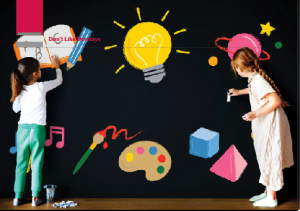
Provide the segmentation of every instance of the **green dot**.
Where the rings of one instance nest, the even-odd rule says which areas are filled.
[[[163,166],[159,166],[157,169],[157,171],[160,175],[161,174],[164,172],[164,167]]]
[[[275,45],[276,48],[279,49],[282,47],[282,43],[280,42],[276,42]]]

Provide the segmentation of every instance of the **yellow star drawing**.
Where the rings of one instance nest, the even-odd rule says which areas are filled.
[[[271,32],[272,31],[276,29],[272,27],[271,28],[269,21],[266,25],[260,24],[262,28],[261,33],[259,34],[263,34],[266,33],[269,37]]]

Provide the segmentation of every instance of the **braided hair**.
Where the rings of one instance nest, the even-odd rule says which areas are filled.
[[[247,47],[243,47],[245,48],[241,48],[234,53],[233,58],[231,61],[231,67],[236,75],[237,75],[236,67],[238,67],[241,69],[251,72],[256,72],[266,80],[268,81],[268,82],[280,97],[282,102],[281,107],[283,108],[290,105],[282,98],[281,93],[277,86],[276,86],[274,82],[266,73],[261,67],[261,64],[259,59],[252,49],[251,49]]]

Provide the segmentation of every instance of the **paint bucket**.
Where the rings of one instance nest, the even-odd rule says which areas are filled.
[[[53,203],[54,201],[55,189],[56,191],[57,186],[55,185],[45,185],[44,187],[46,190],[46,197],[47,203]]]

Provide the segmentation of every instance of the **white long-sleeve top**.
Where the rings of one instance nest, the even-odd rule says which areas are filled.
[[[56,69],[57,78],[53,80],[42,82],[37,82],[29,86],[23,85],[26,90],[22,90],[13,103],[13,109],[15,113],[21,111],[20,119],[18,124],[31,124],[46,125],[46,93],[51,90],[55,88],[61,84],[63,80],[62,77],[62,73],[61,69]]]

